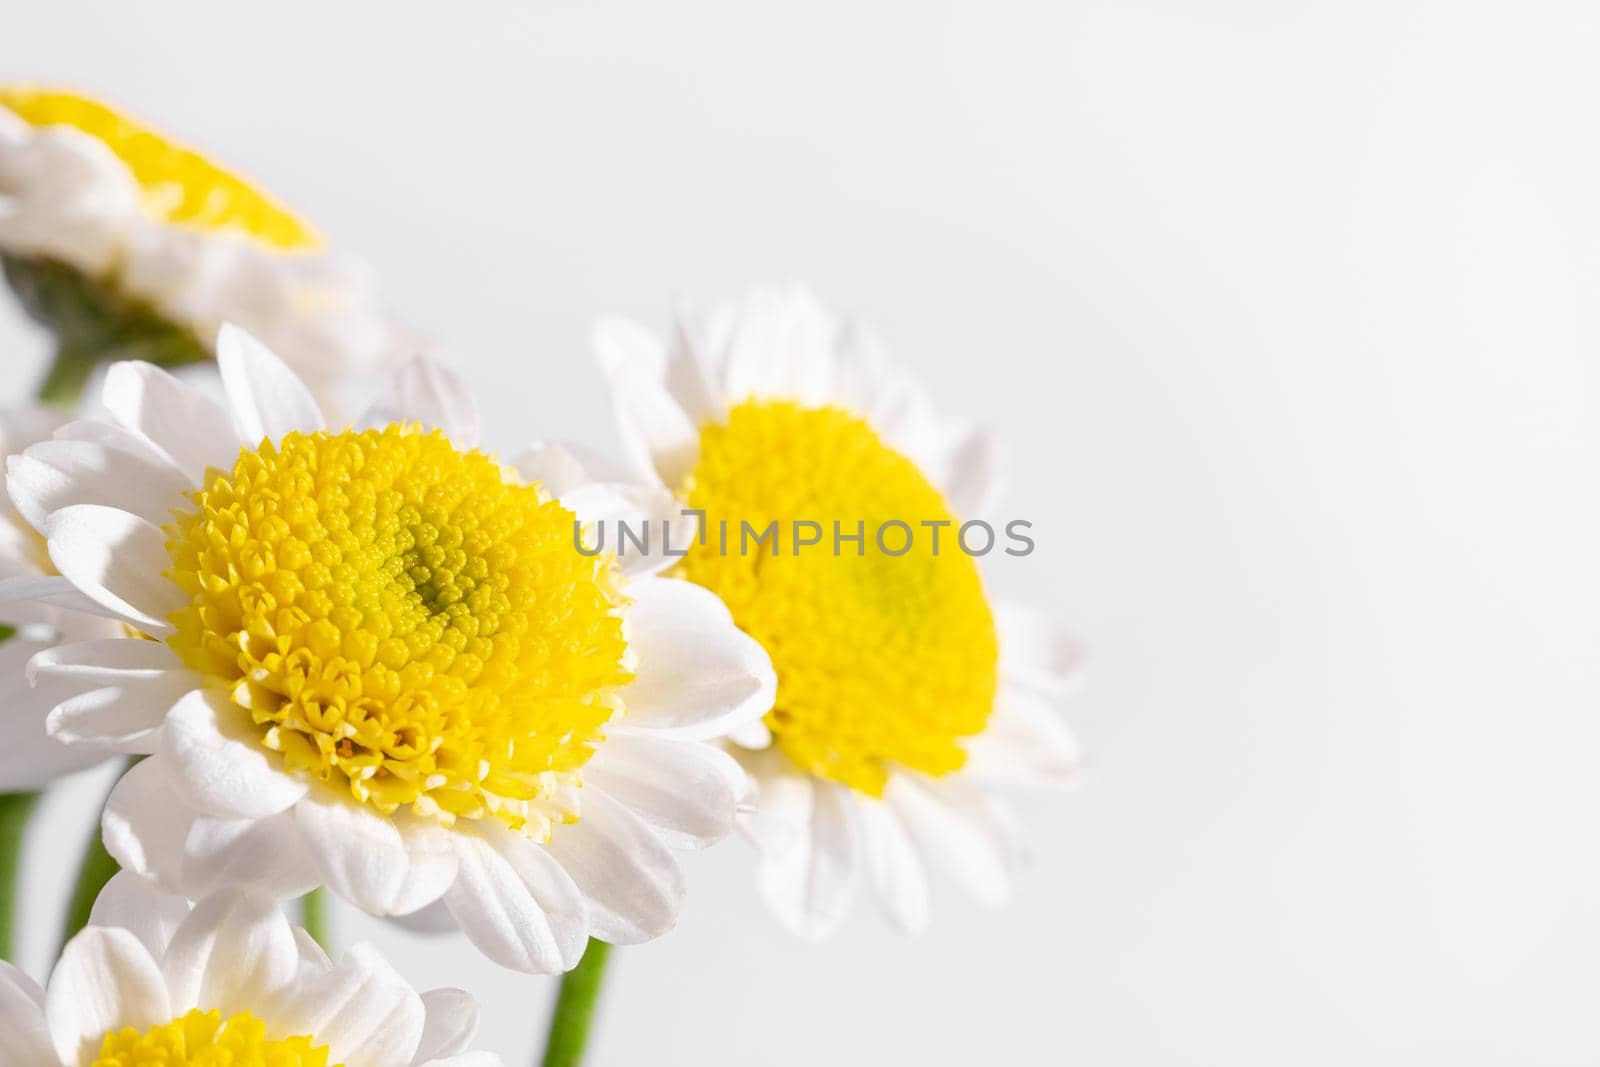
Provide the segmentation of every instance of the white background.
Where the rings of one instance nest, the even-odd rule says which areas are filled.
[[[1011,445],[1011,512],[1037,523],[1039,552],[993,571],[998,588],[1058,609],[1092,644],[1090,684],[1068,709],[1096,764],[1085,791],[1026,811],[1037,855],[1013,908],[994,915],[943,891],[930,935],[907,943],[867,911],[820,949],[795,944],[757,905],[747,847],[734,843],[691,859],[691,896],[676,933],[619,955],[595,1064],[1580,1064],[1600,1059],[1600,771],[1597,444],[1587,396],[1596,353],[1597,43],[1581,5],[1415,3],[962,2],[347,4],[50,3],[7,6],[0,70],[96,90],[258,177],[375,268],[394,307],[444,341],[482,400],[496,447],[554,435],[605,444],[610,422],[585,337],[597,313],[623,311],[660,326],[673,299],[714,300],[753,279],[798,277],[877,324],[945,402],[995,424]],[[341,936],[377,935],[418,983],[468,985],[487,1003],[481,1043],[524,1065],[555,983],[499,971],[453,940],[410,940],[341,912]],[[31,857],[59,869],[74,855],[97,781],[52,799]],[[42,345],[7,305],[0,321],[6,396],[21,398],[42,366]],[[29,962],[43,967],[63,872],[34,891]]]

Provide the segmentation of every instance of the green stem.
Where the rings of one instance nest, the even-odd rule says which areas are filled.
[[[313,890],[301,898],[301,925],[325,951],[331,951],[329,935],[327,896],[325,890],[319,888]]]
[[[98,362],[95,356],[63,345],[59,347],[44,380],[38,391],[38,398],[45,403],[64,408],[73,408],[81,396]]]
[[[38,792],[0,794],[0,960],[14,962],[16,958],[14,936],[22,852],[27,825],[39,798]]]
[[[611,946],[604,942],[591,938],[580,964],[562,978],[546,1044],[542,1067],[577,1067],[581,1064],[602,986],[606,966]]]

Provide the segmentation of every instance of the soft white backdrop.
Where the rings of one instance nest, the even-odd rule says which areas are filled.
[[[262,180],[376,269],[395,308],[443,340],[482,399],[496,447],[552,436],[604,443],[610,422],[585,339],[596,314],[623,311],[662,325],[672,299],[710,300],[754,279],[800,277],[877,323],[942,398],[1003,430],[1013,456],[1011,511],[1037,523],[1039,552],[995,569],[995,585],[1061,611],[1093,646],[1090,684],[1069,709],[1095,760],[1086,790],[1027,811],[1036,857],[1012,908],[992,915],[945,891],[929,936],[904,942],[867,912],[820,949],[791,942],[758,906],[742,843],[694,857],[683,922],[667,939],[619,955],[593,1062],[607,1064],[1580,1064],[1600,1059],[1600,725],[1597,440],[1587,394],[1597,349],[1597,43],[1584,5],[1384,2],[756,3],[51,3],[6,5],[0,71],[97,90]],[[481,1042],[525,1064],[554,983],[500,972],[451,940],[411,939],[339,912],[340,936],[376,935],[420,984],[464,984],[487,1002]],[[30,854],[39,875],[26,944],[37,972],[97,780],[53,796]],[[4,398],[22,398],[42,366],[42,345],[6,303],[0,313]]]

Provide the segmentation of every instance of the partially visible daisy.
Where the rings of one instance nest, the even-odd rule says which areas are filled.
[[[759,783],[760,809],[745,822],[760,849],[763,892],[782,922],[804,936],[823,937],[845,917],[860,873],[864,871],[896,925],[919,931],[929,918],[929,864],[944,867],[980,899],[997,903],[1008,894],[1020,850],[1009,811],[994,795],[993,786],[1063,784],[1074,778],[1079,751],[1053,705],[1077,667],[1078,647],[1055,623],[1036,611],[991,602],[974,558],[957,549],[962,521],[990,517],[996,483],[990,438],[967,424],[939,417],[923,393],[868,335],[827,313],[807,291],[763,289],[702,319],[685,318],[670,346],[626,322],[608,322],[597,331],[599,354],[612,384],[623,430],[639,466],[701,516],[703,533],[673,573],[711,589],[729,605],[736,623],[769,649],[779,679],[777,700],[764,725],[735,734],[735,750]],[[740,541],[745,522],[757,537],[776,521],[777,542]],[[819,524],[792,537],[795,521]],[[975,527],[969,538],[977,551],[985,540]]]
[[[584,485],[582,467],[568,454],[542,448],[523,461],[534,483],[476,449],[476,413],[457,380],[422,359],[398,373],[392,394],[349,429],[328,429],[307,388],[270,352],[241,331],[226,327],[218,344],[225,408],[149,364],[112,365],[102,399],[112,421],[92,425],[98,439],[142,458],[132,468],[53,464],[38,446],[9,465],[8,489],[24,515],[35,519],[60,576],[0,582],[0,597],[69,600],[122,622],[125,636],[56,647],[33,658],[33,674],[118,689],[117,700],[55,708],[49,730],[63,742],[148,754],[112,790],[102,823],[107,847],[123,866],[191,898],[239,884],[288,898],[323,883],[369,914],[407,916],[438,902],[488,956],[511,968],[549,973],[574,967],[590,934],[612,943],[642,942],[674,925],[684,883],[670,847],[715,842],[730,830],[747,780],[708,738],[760,719],[776,686],[768,657],[706,589],[649,574],[646,560],[579,551],[578,533],[590,510],[633,507],[627,487]]]
[[[69,680],[51,679],[37,687],[30,685],[24,669],[33,655],[62,643],[113,637],[121,632],[119,625],[97,614],[83,613],[55,603],[0,604],[0,794],[34,791],[57,778],[100,762],[107,754],[88,748],[70,748],[48,737],[45,718],[55,705],[82,697]],[[99,441],[49,440],[69,417],[48,407],[29,407],[0,414],[0,457],[20,456],[24,449],[35,446],[55,464],[65,466],[97,464],[114,468],[128,459]],[[6,498],[0,498],[0,580],[55,575],[44,540]],[[100,701],[116,698],[113,691],[91,698]]]
[[[66,945],[45,990],[11,964],[0,962],[0,1045],[5,1063],[26,1067],[440,1067],[500,1067],[494,1054],[465,1051],[477,1027],[477,1003],[463,990],[444,988],[418,994],[370,945],[355,945],[335,964],[268,899],[235,891],[215,895],[192,907],[185,899],[161,895],[125,872],[112,879],[97,899],[90,925]]]
[[[9,279],[32,313],[57,331],[64,350],[122,350],[122,354],[174,364],[204,353],[224,320],[245,326],[320,385],[339,373],[369,370],[401,359],[403,340],[392,324],[376,313],[362,281],[327,255],[321,236],[269,195],[193,150],[97,100],[67,91],[15,85],[0,87],[0,249]]]

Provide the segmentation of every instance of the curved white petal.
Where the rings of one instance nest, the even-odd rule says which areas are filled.
[[[285,811],[265,818],[236,820],[196,817],[189,823],[183,839],[179,880],[188,894],[197,898],[227,888],[243,888],[284,900],[300,896],[321,884],[321,873],[303,839],[292,811]]]
[[[313,789],[294,807],[294,817],[327,886],[369,913],[381,915],[414,910],[421,905],[397,909],[406,888],[410,857],[398,825],[351,799],[346,799],[327,786]]]
[[[835,343],[843,324],[803,285],[764,285],[752,287],[738,303],[714,311],[705,343],[713,349],[711,360],[720,368],[722,395],[735,401],[754,396],[783,398],[818,406],[831,400],[835,386]]]
[[[940,486],[953,513],[964,520],[990,517],[1001,496],[998,449],[995,438],[988,432],[974,428],[961,433],[951,444],[940,470],[928,472]]]
[[[118,622],[127,622],[124,614],[103,605],[85,595],[68,579],[59,575],[24,575],[0,580],[0,605],[6,605],[8,617],[16,617],[19,611],[26,611],[38,605],[64,609],[85,615]]]
[[[81,692],[62,700],[50,711],[46,723],[50,737],[63,744],[93,752],[152,753],[159,745],[159,733],[168,711],[201,682],[199,676],[185,670],[160,673],[152,677],[129,678],[125,683]],[[116,643],[147,644],[151,642],[124,640]]]
[[[0,1047],[19,1064],[39,1064],[48,1067],[56,1061],[56,1053],[52,1046],[46,1021],[44,993],[31,978],[10,963],[0,960]]]
[[[499,1055],[483,1051],[473,1051],[445,1058],[429,1060],[418,1065],[418,1067],[505,1067]]]
[[[175,1017],[193,1009],[220,1010],[227,1016],[243,1010],[258,1010],[263,1001],[294,981],[300,969],[299,949],[290,924],[275,904],[264,897],[224,891],[201,901],[175,932],[161,965]]]
[[[760,775],[762,804],[753,818],[747,820],[761,853],[760,880],[763,896],[779,919],[795,934],[808,940],[820,940],[833,932],[846,918],[855,893],[858,863],[851,798],[846,787],[786,771],[774,776]],[[771,752],[773,760],[785,757]]]
[[[171,520],[171,511],[185,504],[184,494],[192,487],[182,472],[166,461],[151,462],[145,458],[95,441],[51,440],[34,445],[23,454],[10,456],[6,461],[7,490],[21,515],[37,529],[45,529],[50,513],[75,504],[99,503],[134,514],[156,526]]]
[[[159,738],[161,759],[174,773],[174,788],[204,813],[225,818],[262,818],[286,810],[307,793],[307,785],[283,772],[276,764],[277,758],[252,738],[253,727],[241,720],[247,715],[221,694],[206,689],[190,691],[169,710]]]
[[[983,783],[1048,788],[1069,785],[1077,779],[1082,760],[1080,746],[1062,718],[1047,699],[1028,689],[1003,683],[985,731],[966,742],[967,759],[961,775]]]
[[[441,430],[460,450],[477,448],[480,432],[478,411],[469,391],[459,376],[434,358],[424,356],[416,358],[396,372],[386,393],[357,421],[360,428],[381,428],[393,424],[421,423],[424,428]]]
[[[174,933],[190,913],[191,903],[184,897],[163,891],[145,879],[128,871],[119,871],[100,892],[92,906],[89,925],[127,929],[137,937],[155,959],[160,960],[165,953]]]
[[[186,837],[197,816],[170,786],[171,769],[161,765],[161,756],[145,758],[125,772],[108,795],[101,820],[104,845],[121,867],[150,879],[165,890],[182,893],[184,886],[182,867]]]
[[[426,1014],[422,1036],[412,1063],[420,1063],[454,1055],[463,1051],[477,1031],[479,1011],[476,1000],[464,990],[453,988],[438,988],[422,993],[421,997]]]
[[[1016,872],[1022,858],[1019,839],[1008,813],[980,789],[951,777],[934,781],[894,773],[885,788],[884,799],[904,822],[921,853],[986,906],[996,907],[1005,903],[1011,895]]]
[[[120,361],[107,370],[101,402],[118,424],[142,437],[177,466],[196,487],[204,483],[207,468],[230,469],[240,453],[240,440],[226,412],[207,396],[149,363]]]
[[[1053,695],[1062,695],[1070,691],[1079,678],[1086,655],[1084,648],[1060,622],[1047,613],[1034,608],[1012,603],[999,603],[994,610],[1000,648],[999,668],[1002,677]]]
[[[605,740],[585,769],[585,782],[592,782],[652,826],[667,843],[678,848],[700,848],[721,840],[732,830],[746,775],[734,760],[724,752],[705,743],[676,741],[644,735],[617,734]]]
[[[8,655],[10,651],[25,653],[25,647],[13,650],[6,647],[23,640],[14,636],[0,648],[0,791],[13,792],[37,789],[60,777],[94,765],[104,759],[103,751],[69,747],[50,737],[45,727],[52,705],[73,695],[73,689],[55,680],[49,680],[36,687],[30,686],[21,671],[20,656]]]
[[[144,1029],[170,1021],[173,1016],[164,980],[156,962],[138,938],[126,930],[90,926],[79,933],[65,947],[47,988],[46,1014],[56,1052],[66,1065],[86,1064],[107,1031],[127,1027]]]
[[[46,531],[50,558],[57,571],[88,597],[152,636],[165,636],[175,629],[166,619],[185,604],[186,598],[177,584],[161,576],[170,564],[162,531],[147,521],[120,509],[98,505],[74,505],[52,512]]]
[[[693,469],[699,453],[699,428],[665,385],[666,353],[656,340],[640,327],[620,320],[606,320],[597,326],[593,342],[600,365],[611,382],[622,441],[639,473],[652,472],[664,485],[679,485]]]
[[[458,873],[458,856],[451,832],[431,820],[397,812],[392,818],[400,832],[407,855],[408,863],[405,880],[388,908],[388,914],[411,914],[439,900],[456,880]]]
[[[576,824],[557,827],[547,849],[569,874],[587,901],[592,936],[616,944],[637,944],[661,935],[674,926],[685,888],[683,874],[673,854],[646,824],[600,790],[590,787],[583,792],[581,817]]]
[[[707,589],[680,580],[653,578],[630,582],[628,592],[634,601],[628,611],[629,647],[637,656],[634,681],[622,691],[627,714],[617,725],[618,731],[646,730],[683,739],[705,739],[720,736],[760,719],[771,707],[776,694],[776,677],[766,650],[736,627],[725,604]]]
[[[371,946],[363,943],[353,946],[329,972],[310,976],[283,992],[273,1014],[280,1027],[287,1033],[310,1034],[329,1047],[328,1061],[348,1067],[394,1067],[411,1063],[424,1031],[426,1011],[422,999]]]
[[[889,806],[872,797],[858,797],[856,807],[861,833],[861,846],[866,868],[886,915],[894,926],[907,934],[919,934],[927,930],[931,917],[931,896],[928,875],[922,859],[902,822]]]
[[[238,438],[246,447],[255,448],[264,440],[277,442],[290,432],[312,433],[325,427],[323,416],[309,389],[280,358],[244,330],[231,324],[224,324],[219,332],[216,346],[218,365]]]
[[[443,900],[466,935],[486,956],[503,966],[526,973],[555,974],[571,969],[581,957],[589,930],[587,910],[583,896],[567,872],[542,846],[486,820],[454,836],[460,863],[458,878]]]

